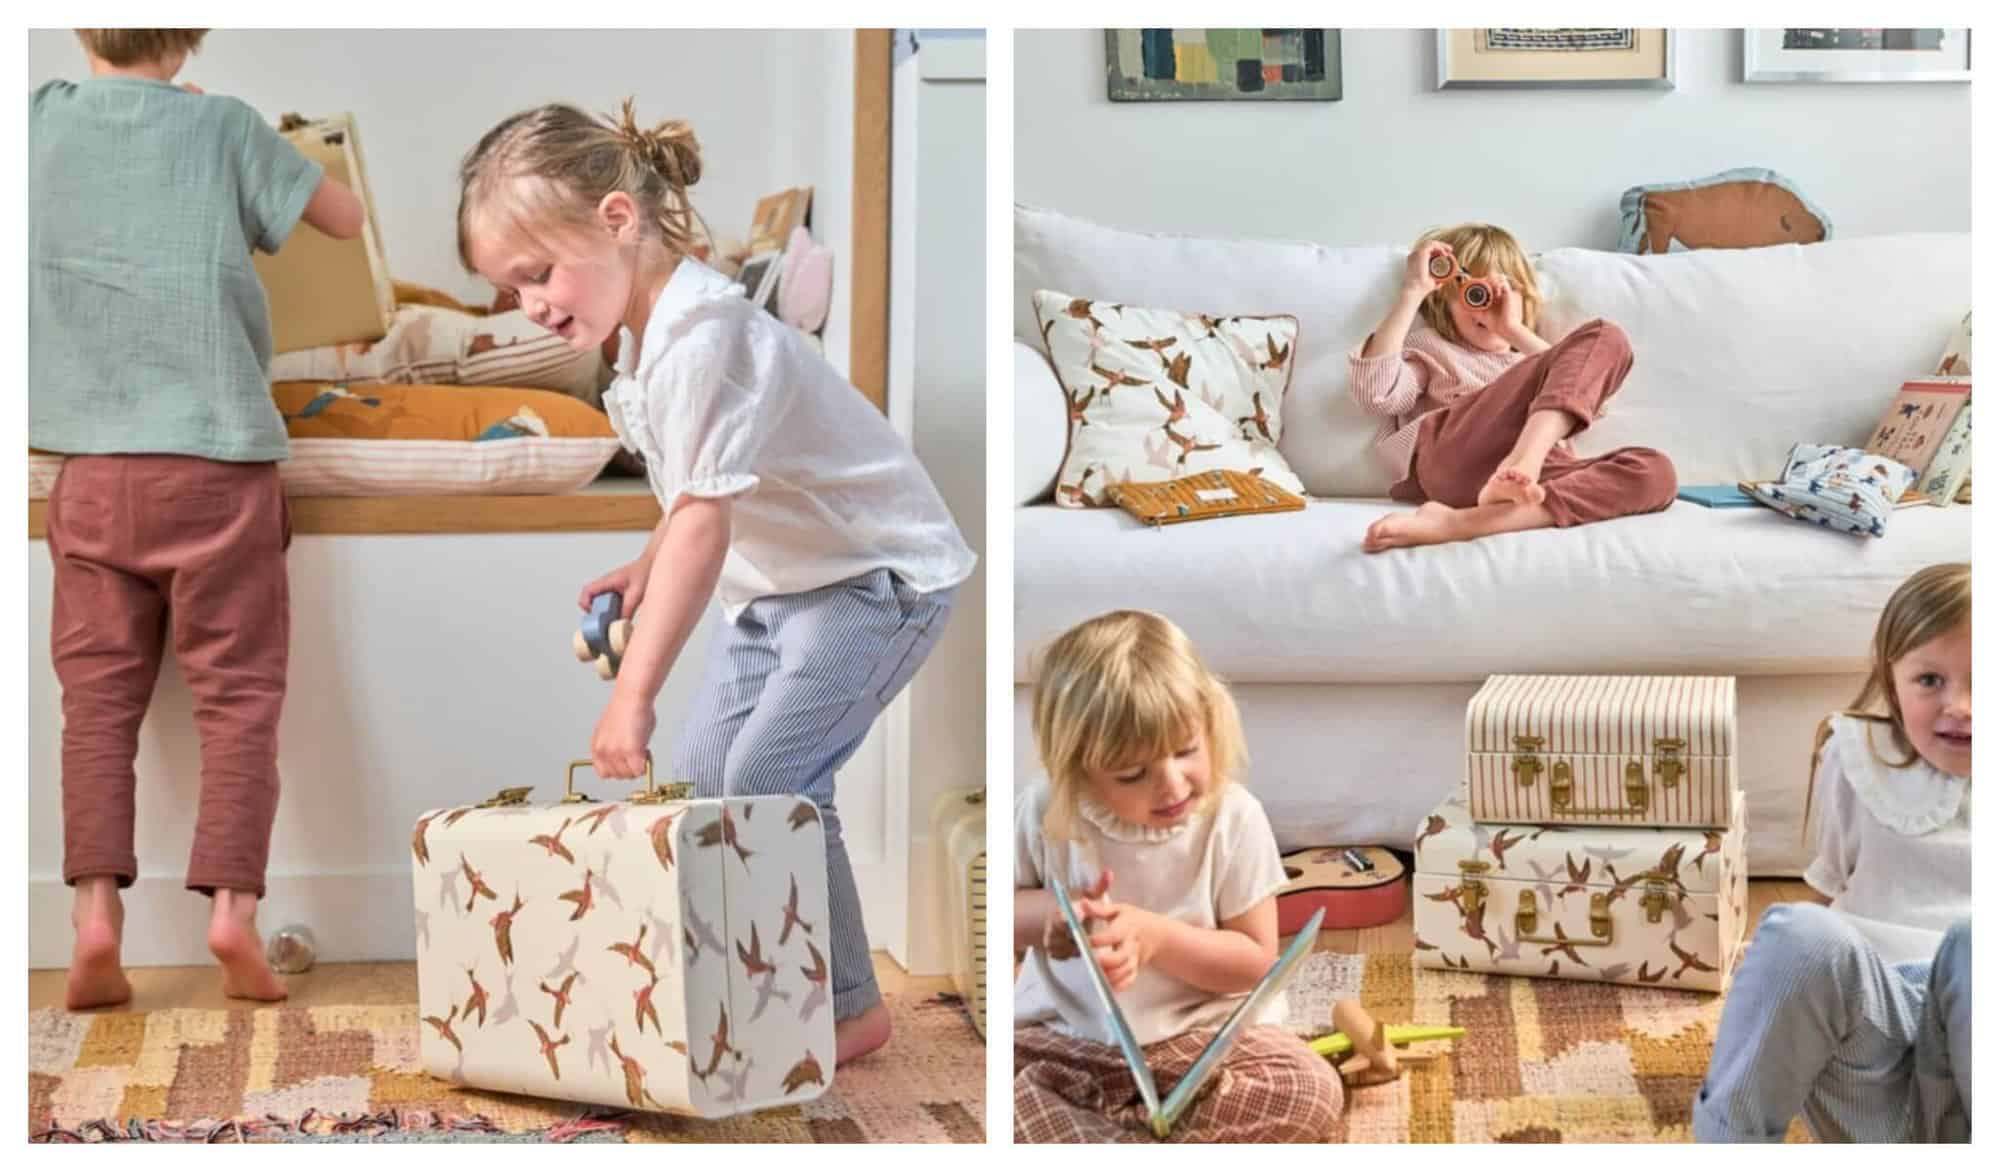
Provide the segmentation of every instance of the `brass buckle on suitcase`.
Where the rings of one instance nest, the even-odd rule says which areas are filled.
[[[1687,746],[1684,738],[1656,738],[1654,742],[1655,763],[1654,777],[1663,789],[1675,789],[1686,770],[1686,765],[1681,755]]]
[[[1631,815],[1645,812],[1648,802],[1647,786],[1642,766],[1636,761],[1627,764],[1624,785],[1626,805],[1622,807],[1580,808],[1573,806],[1574,796],[1573,768],[1567,761],[1557,761],[1551,767],[1550,802],[1552,810],[1558,813],[1574,815]]]
[[[655,784],[652,758],[649,753],[646,761],[644,789],[632,791],[627,800],[634,804],[658,804],[666,802],[687,800],[693,797],[693,784],[686,782],[671,782],[663,786]],[[577,759],[569,764],[566,774],[564,797],[560,800],[564,804],[588,803],[594,799],[577,792],[574,786],[574,775],[579,768],[592,768],[591,759]]]
[[[1534,890],[1524,889],[1519,892],[1516,916],[1517,942],[1585,946],[1604,946],[1612,943],[1613,928],[1609,905],[1609,894],[1604,892],[1591,893],[1589,905],[1589,937],[1562,935],[1559,923],[1554,935],[1536,935],[1538,910]]]

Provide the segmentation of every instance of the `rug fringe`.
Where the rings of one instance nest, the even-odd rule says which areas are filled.
[[[363,1115],[334,1114],[311,1108],[293,1120],[275,1116],[176,1121],[129,1118],[121,1126],[109,1119],[96,1119],[65,1128],[51,1115],[42,1130],[30,1134],[31,1143],[272,1143],[307,1136],[365,1134],[377,1136],[413,1132],[537,1136],[544,1142],[567,1143],[588,1135],[626,1131],[630,1112],[586,1113],[543,1129],[510,1134],[483,1115],[457,1116],[423,1110],[400,1111],[389,1109]]]

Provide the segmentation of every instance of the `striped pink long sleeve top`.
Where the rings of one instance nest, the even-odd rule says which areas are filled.
[[[1524,357],[1520,351],[1488,352],[1450,342],[1420,320],[1410,328],[1401,351],[1362,358],[1367,339],[1350,349],[1349,391],[1366,412],[1382,417],[1374,443],[1376,454],[1397,480],[1409,476],[1420,422],[1425,415],[1445,407],[1460,396],[1480,390]]]

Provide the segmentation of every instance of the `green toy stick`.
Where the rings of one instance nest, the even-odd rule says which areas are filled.
[[[1385,1028],[1386,1041],[1392,1046],[1400,1048],[1415,1042],[1462,1037],[1466,1032],[1463,1027],[1439,1026],[1391,1026]],[[1310,1045],[1314,1052],[1325,1057],[1337,1057],[1353,1052],[1353,1043],[1345,1032],[1337,1032],[1310,1041]]]

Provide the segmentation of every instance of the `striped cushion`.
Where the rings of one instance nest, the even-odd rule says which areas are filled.
[[[292,496],[398,496],[548,494],[577,491],[592,482],[619,447],[616,438],[556,438],[528,437],[474,443],[450,440],[293,439],[290,458],[279,466],[286,493]],[[29,453],[29,500],[47,499],[63,461],[61,455]]]

